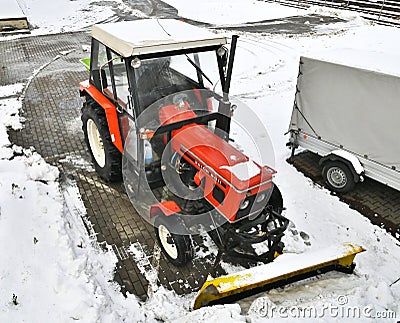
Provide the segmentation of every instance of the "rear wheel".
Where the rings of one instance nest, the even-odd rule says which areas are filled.
[[[82,128],[84,133],[85,141],[92,159],[96,171],[100,177],[109,182],[118,181],[121,179],[121,152],[116,148],[112,142],[108,127],[107,120],[103,109],[99,106],[92,102],[93,103],[85,103],[82,109],[82,114],[81,119],[83,124]]]
[[[173,229],[176,225],[180,225],[172,218],[168,218],[162,215],[156,217],[154,225],[156,237],[160,247],[169,262],[176,266],[183,266],[193,258],[193,249],[192,242],[190,236],[186,235],[181,235],[173,233]]]
[[[354,188],[355,184],[354,178],[352,173],[348,166],[341,162],[337,161],[330,161],[325,164],[323,168],[322,175],[328,187],[334,191],[341,193],[345,193],[350,191]]]

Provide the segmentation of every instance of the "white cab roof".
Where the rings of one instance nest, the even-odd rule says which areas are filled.
[[[142,19],[144,20],[129,21],[94,25],[92,29],[92,36],[99,41],[112,49],[120,55],[124,57],[170,51],[175,50],[186,49],[218,45],[223,45],[227,43],[226,37],[219,35],[198,27],[196,27],[181,21],[169,19],[160,20],[152,19]]]

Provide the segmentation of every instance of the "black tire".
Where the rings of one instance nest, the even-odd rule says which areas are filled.
[[[283,209],[283,198],[281,193],[278,187],[274,184],[273,190],[267,205],[271,205],[274,211],[280,214],[282,213]]]
[[[177,225],[179,225],[174,218],[168,218],[163,215],[158,215],[155,220],[154,225],[155,232],[158,243],[161,249],[165,256],[171,264],[178,267],[183,266],[190,261],[193,257],[194,252],[190,235],[182,235],[171,233],[170,230]]]
[[[354,188],[355,184],[354,177],[352,172],[347,165],[342,162],[338,161],[328,161],[323,165],[322,175],[324,179],[327,186],[332,190],[336,192],[343,193],[349,192]]]
[[[195,175],[196,169],[188,164],[182,157],[176,157],[173,162],[178,164],[179,166],[183,166],[186,170],[182,171],[178,173],[175,167],[179,167],[175,165],[171,166],[169,162],[171,158],[169,157],[170,153],[167,152],[163,154],[162,163],[168,166],[163,170],[162,168],[162,175],[165,183],[170,191],[174,194],[187,200],[199,200],[204,196],[204,192],[200,188],[193,186],[193,188],[188,188],[191,182]]]
[[[84,133],[85,142],[87,146],[96,171],[101,178],[108,182],[121,181],[122,155],[112,142],[104,110],[94,102],[85,102],[82,111],[81,119],[83,124],[82,129]]]

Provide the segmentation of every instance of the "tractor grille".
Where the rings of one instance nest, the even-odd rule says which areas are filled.
[[[249,204],[246,209],[242,210],[239,209],[236,215],[235,219],[236,221],[244,218],[250,214],[250,211],[256,211],[256,209],[253,210],[253,207],[255,200],[255,196],[257,195],[254,195],[246,198],[249,202]]]
[[[246,198],[249,202],[249,205],[243,210],[239,209],[236,215],[235,220],[236,221],[240,220],[252,214],[258,213],[262,211],[266,205],[266,201],[268,197],[269,198],[272,192],[271,188],[270,190],[259,192],[259,194],[263,193],[267,195],[266,196],[262,201],[258,202],[254,201],[256,200],[257,195],[253,195]]]

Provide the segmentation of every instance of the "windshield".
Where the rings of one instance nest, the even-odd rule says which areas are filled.
[[[142,111],[153,103],[169,95],[183,91],[199,89],[209,89],[218,88],[219,82],[219,75],[215,51],[207,52],[186,54],[143,60],[138,68],[135,68],[135,74],[139,103]]]

